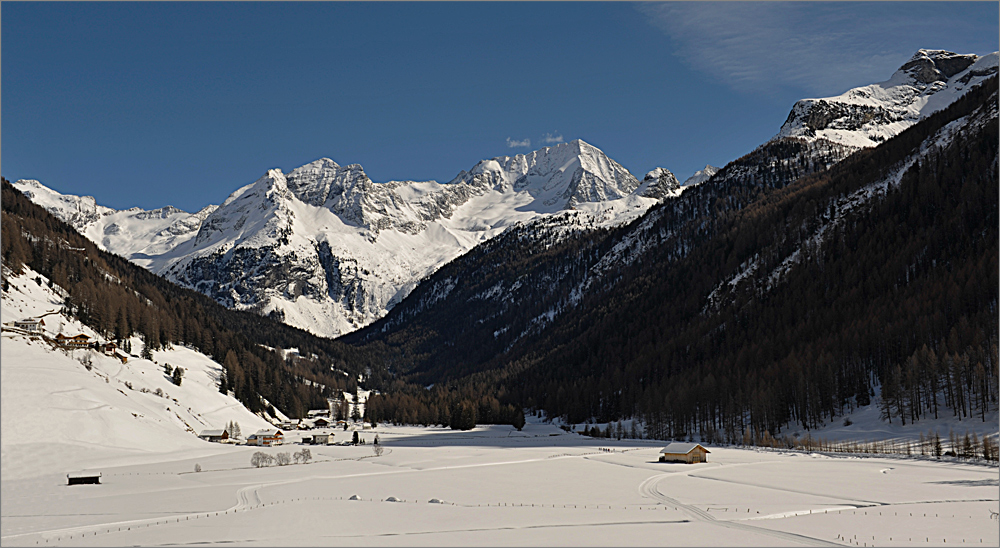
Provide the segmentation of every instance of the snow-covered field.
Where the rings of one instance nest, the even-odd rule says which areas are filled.
[[[998,545],[998,528],[990,513],[997,511],[997,470],[993,467],[930,460],[844,457],[712,447],[708,463],[693,465],[657,463],[659,445],[650,442],[594,440],[545,425],[528,424],[522,432],[498,426],[460,433],[440,428],[383,426],[363,434],[369,445],[312,447],[313,463],[254,469],[249,464],[252,447],[216,446],[219,450],[171,454],[162,461],[135,465],[105,463],[101,485],[67,486],[61,472],[23,479],[4,476],[1,538],[3,545],[135,545],[235,543],[241,545],[705,545],[774,546],[797,545]],[[375,457],[371,444],[377,432],[384,447],[383,456]],[[298,445],[262,449],[270,454],[298,451]]]

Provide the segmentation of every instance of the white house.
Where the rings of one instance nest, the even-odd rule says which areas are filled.
[[[262,429],[248,437],[246,441],[246,445],[255,445],[264,446],[281,445],[283,442],[283,434],[281,430],[273,429]]]
[[[27,318],[29,319],[17,320],[14,321],[14,327],[33,333],[40,333],[44,324],[44,320]]]

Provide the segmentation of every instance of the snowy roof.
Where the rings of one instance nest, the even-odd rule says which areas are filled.
[[[282,435],[281,431],[277,429],[262,429],[258,431],[252,436],[258,437],[262,437],[266,436],[271,437],[278,435]]]
[[[75,471],[67,474],[67,478],[76,478],[99,477],[102,475],[101,472],[95,471]]]
[[[225,434],[225,430],[220,429],[216,430],[205,430],[199,435],[200,437],[215,436],[222,436]]]
[[[710,452],[703,446],[698,443],[688,442],[672,442],[665,447],[660,451],[661,453],[680,454],[687,454],[697,447],[701,447],[706,453]]]

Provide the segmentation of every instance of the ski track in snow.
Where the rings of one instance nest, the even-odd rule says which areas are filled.
[[[696,520],[727,528],[743,530],[754,533],[766,535],[795,543],[806,544],[812,546],[842,546],[842,544],[797,534],[762,528],[747,524],[730,521],[720,521],[708,512],[694,506],[685,504],[662,493],[657,487],[660,481],[676,475],[672,473],[667,473],[654,476],[644,481],[639,487],[639,491],[643,495],[666,504],[674,506],[690,515]]]

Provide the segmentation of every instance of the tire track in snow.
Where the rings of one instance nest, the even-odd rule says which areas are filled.
[[[663,479],[675,475],[668,473],[653,476],[642,482],[639,487],[640,493],[645,496],[676,507],[691,516],[696,520],[731,529],[741,530],[773,537],[795,543],[816,546],[842,546],[842,544],[797,534],[774,530],[731,521],[719,521],[711,514],[692,505],[685,504],[663,493],[657,488],[657,484]]]
[[[860,504],[852,505],[857,507],[872,506],[881,506],[889,504],[881,501],[873,501],[855,498],[849,499],[842,497],[826,494],[769,485],[725,479],[716,478],[702,475],[689,474],[689,477],[706,480],[710,480],[739,485],[742,485],[791,493],[822,497],[837,500],[848,500],[860,502],[866,504]]]

